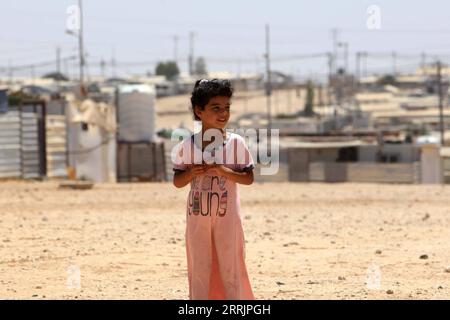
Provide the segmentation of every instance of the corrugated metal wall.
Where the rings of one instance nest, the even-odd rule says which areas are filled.
[[[44,128],[42,119],[43,113],[33,105],[26,105],[19,109],[12,106],[8,112],[0,114],[0,178],[24,178],[26,179],[39,178],[45,175],[45,141],[43,138],[43,130]]]
[[[0,113],[0,178],[16,178],[21,177],[21,149],[20,121],[19,112],[16,110],[5,113]]]
[[[21,148],[22,152],[21,156],[22,170],[22,178],[28,179],[31,178],[38,178],[41,176],[40,159],[39,146],[40,148],[39,140],[38,115],[34,112],[20,112],[21,126]]]

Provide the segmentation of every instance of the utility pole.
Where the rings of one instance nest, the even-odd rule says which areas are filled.
[[[63,61],[64,65],[64,72],[66,76],[70,79],[69,65],[67,64],[69,64],[69,60],[68,59],[64,59]]]
[[[427,63],[427,54],[425,52],[421,52],[423,53],[420,56],[420,65],[423,69],[424,68],[426,63]]]
[[[338,47],[343,47],[344,49],[344,67],[345,73],[348,73],[348,42],[339,42],[338,45]]]
[[[32,82],[34,85],[35,83],[35,67],[36,66],[32,65],[30,67]]]
[[[443,147],[445,142],[445,138],[444,136],[445,132],[443,114],[443,99],[444,101],[442,86],[442,79],[441,68],[442,70],[441,62],[439,59],[437,62],[437,83],[438,87],[439,103],[439,109],[440,125],[441,145]]]
[[[397,54],[394,50],[392,53],[392,69],[393,67],[392,72],[393,76],[395,77],[397,73]]]
[[[366,77],[368,76],[367,68],[368,62],[368,52],[366,51],[362,53],[363,59],[364,57],[363,62],[363,76]]]
[[[56,83],[58,91],[59,93],[60,87],[60,82],[59,78],[62,73],[61,70],[61,50],[59,46],[56,49],[56,66],[57,76]]]
[[[331,97],[331,93],[333,82],[332,84],[333,66],[333,53],[329,52],[328,54],[327,52],[328,68],[328,86],[327,91],[328,105],[330,105],[332,100]]]
[[[189,65],[189,74],[192,75],[194,74],[194,40],[195,34],[194,32],[190,32],[189,35],[189,57],[188,61]]]
[[[333,73],[336,73],[337,69],[337,56],[338,38],[338,32],[339,32],[337,28],[333,28],[335,29],[332,29],[333,48],[333,65],[332,67]]]
[[[83,33],[83,17],[82,0],[78,0],[79,18],[79,28],[78,33],[75,33],[74,30],[68,29],[65,32],[69,34],[77,37],[78,39],[79,61],[79,72],[80,90],[83,95],[84,93],[84,71],[85,59],[84,54]]]
[[[349,71],[349,43],[347,42],[345,42],[345,70],[346,74],[347,74],[351,73]]]
[[[79,68],[80,68],[79,72],[80,78],[80,86],[83,93],[84,79],[84,69],[85,61],[84,57],[83,36],[83,17],[82,0],[79,0],[80,20],[80,29],[78,33],[79,49],[79,55],[80,63]]]
[[[237,65],[237,73],[239,79],[241,76],[241,58],[238,58]]]
[[[174,45],[174,61],[177,65],[178,59],[178,42],[179,38],[176,34],[174,37],[173,35]]]
[[[60,47],[57,47],[56,50],[56,67],[57,73],[61,73],[61,51]]]
[[[361,70],[360,66],[361,58],[361,52],[357,52],[356,54],[356,58],[355,59],[356,63],[355,68],[356,88],[359,88],[359,83],[361,75]]]
[[[105,79],[105,68],[106,64],[104,59],[102,58],[100,62],[100,66],[102,78]]]
[[[13,69],[11,60],[9,60],[8,67],[8,73],[9,79],[9,83],[12,84],[13,78]]]
[[[112,77],[115,78],[116,76],[116,60],[115,49],[113,46],[111,53],[112,54],[111,57],[111,65]]]
[[[267,77],[266,88],[266,98],[267,110],[268,130],[270,136],[271,125],[272,127],[271,121],[272,123],[271,114],[271,96],[272,92],[271,81],[270,58],[270,28],[269,24],[266,24],[265,28],[266,42],[266,52],[265,56],[266,62],[266,73]]]
[[[425,71],[426,63],[426,54],[424,51],[421,55],[421,63],[422,73],[426,72]]]

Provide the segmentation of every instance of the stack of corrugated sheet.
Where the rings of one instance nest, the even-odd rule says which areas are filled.
[[[66,141],[66,127],[65,116],[61,115],[46,115],[46,149],[47,171],[47,175],[49,178],[60,177],[66,177],[67,175],[66,164],[67,166]]]
[[[21,154],[20,150],[21,146],[20,123],[19,111],[10,111],[6,113],[0,113],[0,178],[13,178],[21,176]]]
[[[33,112],[21,112],[20,115],[21,123],[21,127],[22,163],[22,178],[28,179],[31,178],[40,178],[40,168],[39,147],[38,124],[38,115]]]

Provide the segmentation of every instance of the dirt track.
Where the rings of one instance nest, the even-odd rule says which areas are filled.
[[[258,299],[450,299],[450,272],[444,272],[450,263],[450,187],[431,186],[348,184],[255,184],[250,187],[240,187],[247,245],[247,264],[255,295]],[[187,299],[187,277],[184,241],[186,189],[176,189],[169,184],[101,184],[88,191],[57,190],[57,182],[0,182],[0,233],[0,297],[10,299],[74,298],[83,299]],[[371,290],[365,285],[369,266],[379,267],[381,271],[381,286],[379,290]],[[81,288],[68,287],[67,280],[78,267],[81,275]],[[419,259],[423,255],[427,255],[428,259]]]

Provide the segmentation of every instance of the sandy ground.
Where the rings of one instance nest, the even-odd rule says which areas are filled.
[[[264,299],[450,299],[450,273],[445,270],[450,264],[450,187],[433,186],[349,184],[262,184],[241,187],[248,270],[256,298]],[[0,298],[13,299],[186,299],[188,291],[184,241],[186,188],[177,190],[168,183],[122,184],[99,184],[89,191],[59,190],[57,182],[0,182]],[[372,271],[379,267],[381,286],[368,288],[365,282],[374,285]],[[70,280],[75,278],[78,269],[80,273],[80,287]]]

